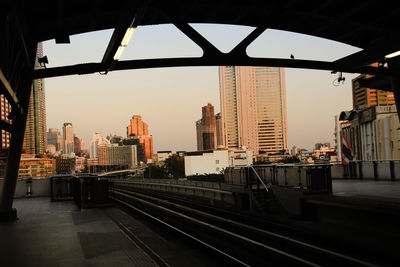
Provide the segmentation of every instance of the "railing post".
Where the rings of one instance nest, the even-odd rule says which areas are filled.
[[[373,161],[373,166],[374,176],[374,180],[378,180],[378,175],[377,166],[377,162],[375,161]]]
[[[27,188],[26,196],[31,196],[32,194],[32,178],[28,178],[30,179],[26,180]]]
[[[274,168],[272,167],[268,170],[270,170],[270,174],[271,184],[275,184],[274,177]]]
[[[349,167],[349,171],[350,177],[349,177],[350,179],[354,179],[354,170],[353,165],[354,167],[354,162],[352,161],[350,161],[348,165]]]
[[[324,172],[326,183],[326,191],[330,193],[332,193],[332,181],[331,170],[331,166],[329,165],[325,165],[324,168]]]
[[[392,160],[388,163],[390,163],[390,173],[391,181],[395,181],[395,170],[394,161]]]
[[[285,165],[284,170],[285,184],[286,187],[288,185],[287,174],[287,168]]]
[[[246,182],[246,188],[250,188],[251,184],[250,186],[250,179],[248,175],[248,168],[244,169],[241,169],[242,173],[244,173]]]
[[[343,170],[343,176],[345,177],[342,177],[348,179],[349,173],[348,169],[348,165],[342,164]]]
[[[303,167],[299,166],[298,167],[298,173],[299,183],[299,187],[303,186],[302,185],[301,180],[301,168]]]
[[[308,167],[306,167],[306,179],[307,187],[308,191],[311,191],[311,175],[310,168]]]
[[[71,196],[71,181],[72,177],[66,181],[67,185],[67,196]]]

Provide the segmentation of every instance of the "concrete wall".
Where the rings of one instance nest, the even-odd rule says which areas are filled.
[[[29,196],[34,197],[45,196],[49,197],[50,195],[50,179],[33,179],[31,185],[31,189],[30,189],[32,194]],[[20,198],[27,197],[28,187],[27,179],[18,179],[16,186],[16,188],[14,197],[16,198]],[[0,189],[1,189],[3,185],[3,181],[1,179],[0,184]]]
[[[235,206],[240,205],[235,198],[235,193],[223,189],[225,189],[222,184],[213,182],[193,181],[181,181],[173,179],[135,179],[131,180],[115,180],[113,185],[129,187],[139,190],[152,191],[156,191],[166,193],[176,194],[190,196],[191,198],[202,199],[207,202],[224,204],[230,206]]]
[[[225,183],[247,186],[247,184],[256,185],[258,181],[254,171],[256,171],[266,185],[275,185],[296,188],[302,188],[315,191],[330,191],[332,187],[328,185],[331,183],[330,174],[330,165],[295,165],[290,164],[286,165],[260,165],[249,168],[245,167],[239,168],[228,168],[225,172]]]

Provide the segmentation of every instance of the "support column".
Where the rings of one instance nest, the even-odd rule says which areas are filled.
[[[31,90],[32,80],[29,75],[21,75],[20,79],[23,79],[20,84],[23,93],[19,96],[22,109],[22,111],[17,113],[16,117],[13,122],[14,130],[11,135],[10,145],[8,154],[7,167],[6,165],[5,175],[0,202],[0,220],[13,220],[17,219],[17,210],[12,208],[13,200],[15,192],[18,175],[20,160],[24,137]]]

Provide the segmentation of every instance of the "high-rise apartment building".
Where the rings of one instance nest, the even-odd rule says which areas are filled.
[[[383,106],[394,105],[395,103],[393,92],[379,90],[370,88],[362,87],[359,81],[361,80],[368,79],[372,77],[371,75],[362,74],[358,76],[352,80],[352,87],[353,105],[353,109],[361,109],[373,106]]]
[[[72,123],[64,123],[63,126],[63,137],[64,149],[63,154],[70,154],[74,152],[74,135]]]
[[[44,154],[47,146],[46,129],[45,92],[44,88],[43,79],[35,79],[32,84],[32,89],[27,117],[25,133],[23,145],[23,150],[32,154]],[[38,43],[36,59],[43,56],[43,48],[42,43]],[[35,68],[37,69],[41,67],[36,60]]]
[[[197,142],[197,148],[199,151],[204,150],[212,150],[216,149],[217,145],[216,128],[216,119],[214,113],[214,106],[208,102],[208,105],[202,107],[202,118],[196,122]]]
[[[98,161],[99,165],[126,165],[130,168],[136,167],[137,163],[137,153],[135,145],[121,146],[117,144],[113,143],[114,144],[103,144],[98,146]]]
[[[223,138],[224,145],[229,148],[240,148],[244,147],[253,151],[255,155],[260,154],[273,154],[280,153],[287,150],[288,143],[287,138],[286,90],[284,69],[272,67],[223,66],[219,67],[221,110]]]

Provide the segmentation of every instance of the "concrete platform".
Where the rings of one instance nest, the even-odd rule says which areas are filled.
[[[61,202],[50,202],[49,198],[34,198],[30,199],[16,199],[13,206],[18,209],[18,221],[0,223],[0,266],[127,266],[156,266],[152,259],[133,243],[108,216],[101,209],[78,210],[74,202],[69,201]]]
[[[137,266],[175,266],[208,267],[221,266],[221,262],[216,258],[194,244],[188,242],[177,235],[139,218],[134,217],[118,207],[89,209],[78,210],[74,202],[70,201],[51,202],[49,197],[40,197],[36,198],[23,198],[14,200],[14,206],[18,211],[18,221],[0,222],[0,267],[29,266],[51,267],[72,266],[110,266],[114,267]],[[130,231],[132,235],[129,237],[119,226]]]
[[[333,194],[337,196],[351,196],[366,197],[380,199],[386,198],[388,200],[395,202],[400,202],[400,181],[385,181],[363,180],[344,180],[333,180]]]

